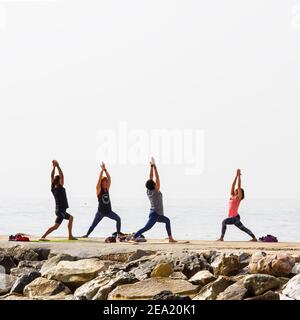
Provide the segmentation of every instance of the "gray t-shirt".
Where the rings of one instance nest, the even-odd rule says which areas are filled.
[[[158,215],[164,215],[163,200],[163,196],[161,192],[156,190],[147,190],[147,194],[151,204],[151,210],[155,211]]]

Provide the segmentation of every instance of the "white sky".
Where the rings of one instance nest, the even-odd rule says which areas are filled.
[[[162,190],[166,197],[226,197],[236,168],[241,167],[248,197],[261,198],[268,197],[297,198],[299,194],[300,162],[299,142],[300,54],[300,30],[294,10],[300,7],[300,1],[278,0],[235,0],[193,1],[157,0],[145,1],[137,0],[18,2],[0,0],[1,17],[6,20],[0,23],[0,151],[0,196],[49,196],[50,160],[57,158],[65,172],[67,191],[75,196],[94,196],[99,164],[96,158],[98,146],[97,133],[104,128],[116,129],[120,121],[126,121],[131,129],[199,129],[205,132],[204,156],[206,169],[200,176],[186,176],[184,165],[161,165]],[[144,183],[148,174],[148,167],[140,165],[109,165],[113,179],[112,197],[132,196],[144,197]]]

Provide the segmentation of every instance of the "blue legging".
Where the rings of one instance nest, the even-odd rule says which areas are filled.
[[[98,211],[95,216],[94,220],[91,226],[88,231],[87,235],[90,235],[98,224],[100,223],[102,219],[106,217],[108,218],[116,221],[117,233],[120,234],[121,230],[121,220],[119,216],[116,213],[112,212],[108,213],[110,214],[102,214],[102,213]]]
[[[138,238],[144,233],[147,231],[149,231],[157,222],[161,223],[165,223],[168,236],[170,237],[172,235],[171,230],[171,226],[169,218],[165,217],[166,216],[158,215],[155,211],[151,211],[149,215],[149,219],[145,226],[137,232],[134,236],[134,238]]]

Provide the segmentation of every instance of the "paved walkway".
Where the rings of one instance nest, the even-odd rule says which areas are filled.
[[[128,243],[124,243],[106,244],[102,238],[79,239],[81,241],[65,241],[61,238],[50,238],[51,242],[41,242],[19,243],[6,241],[7,237],[0,236],[0,248],[5,248],[13,246],[17,244],[28,247],[43,247],[51,249],[54,253],[68,253],[72,255],[84,258],[119,253],[133,252],[139,249],[157,251],[165,251],[172,252],[184,250],[190,250],[199,252],[209,250],[215,250],[225,252],[230,252],[243,251],[251,253],[258,250],[262,250],[268,252],[282,252],[300,255],[300,243],[287,243],[235,242],[219,242],[194,240],[187,244],[183,243],[174,244],[170,244],[165,240],[150,240],[146,243],[141,243],[136,245]],[[35,237],[31,237],[32,240],[36,239]]]

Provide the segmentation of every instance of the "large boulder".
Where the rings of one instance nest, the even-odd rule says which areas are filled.
[[[62,295],[68,295],[72,292],[62,283],[54,280],[49,280],[41,277],[36,279],[24,288],[24,295],[27,297],[31,298],[38,297],[55,296],[59,294]]]
[[[39,255],[31,249],[18,245],[17,245],[7,249],[7,253],[11,256],[12,256],[14,260],[16,263],[17,264],[21,261],[27,260],[28,261],[38,261],[38,259]]]
[[[40,271],[43,277],[47,272],[48,274],[51,270],[55,270],[57,265],[60,261],[73,261],[76,259],[72,256],[67,254],[60,254],[56,255],[51,256],[51,258],[44,263]]]
[[[0,252],[0,267],[3,267],[5,269],[5,273],[9,274],[11,269],[16,267],[16,265],[11,256],[7,254],[3,253],[5,252]]]
[[[226,288],[225,291],[224,291],[218,295],[217,300],[243,300],[248,296],[248,292],[242,282],[238,282]]]
[[[219,276],[217,280],[208,284],[202,288],[197,296],[195,296],[193,300],[216,300],[219,294],[227,289],[227,287],[228,287],[234,283],[235,282],[228,277],[220,276]]]
[[[50,280],[55,280],[59,281],[63,283],[69,287],[74,290],[81,286],[85,283],[97,277],[101,272],[106,270],[111,262],[104,261],[94,258],[92,259],[85,259],[74,261],[61,261],[57,264],[56,268],[51,270],[43,275],[45,277]]]
[[[16,277],[9,275],[8,275],[4,273],[0,273],[0,296],[4,295],[10,292],[11,289],[13,285],[17,279]]]
[[[173,272],[173,266],[169,263],[162,263],[160,264],[159,264],[153,269],[151,273],[151,277],[169,277]]]
[[[270,291],[267,292],[262,295],[249,298],[245,299],[246,300],[280,300],[280,294],[276,292]]]
[[[249,265],[249,269],[252,274],[267,274],[272,275],[277,277],[284,276],[282,277],[289,275],[292,271],[295,264],[295,259],[290,255],[282,253],[276,254],[272,254],[268,255],[263,252],[256,252],[252,257],[251,261]]]
[[[258,296],[259,296],[270,290],[274,290],[279,289],[281,284],[280,280],[272,276],[264,274],[257,274],[253,275],[250,275],[246,277],[243,283],[251,295]]]
[[[16,281],[11,289],[11,293],[16,294],[23,294],[24,288],[36,279],[40,277],[41,276],[39,272],[35,271],[34,271],[30,273],[21,277]]]
[[[163,291],[170,291],[177,295],[192,295],[196,294],[198,290],[198,286],[193,285],[187,281],[183,280],[173,280],[169,278],[151,278],[143,281],[132,284],[124,285],[119,286],[110,293],[108,299],[111,300],[145,300],[152,299],[155,295],[159,294]]]
[[[238,273],[242,268],[240,264],[240,259],[238,255],[232,254],[222,254],[218,256],[217,256],[211,264],[212,269],[213,267],[213,272],[215,276],[221,276],[219,275],[228,276],[233,276],[238,274]]]
[[[119,285],[128,284],[136,281],[132,275],[123,271],[121,271],[114,276],[103,271],[100,276],[86,283],[77,289],[74,294],[75,298],[79,300],[107,300],[109,293]]]
[[[189,279],[189,283],[190,282],[195,285],[199,285],[202,287],[216,280],[217,279],[212,273],[207,270],[202,270],[204,271],[200,271],[193,276],[193,277]]]
[[[286,296],[292,299],[296,300],[300,300],[300,274],[292,278],[286,285],[282,293]]]

